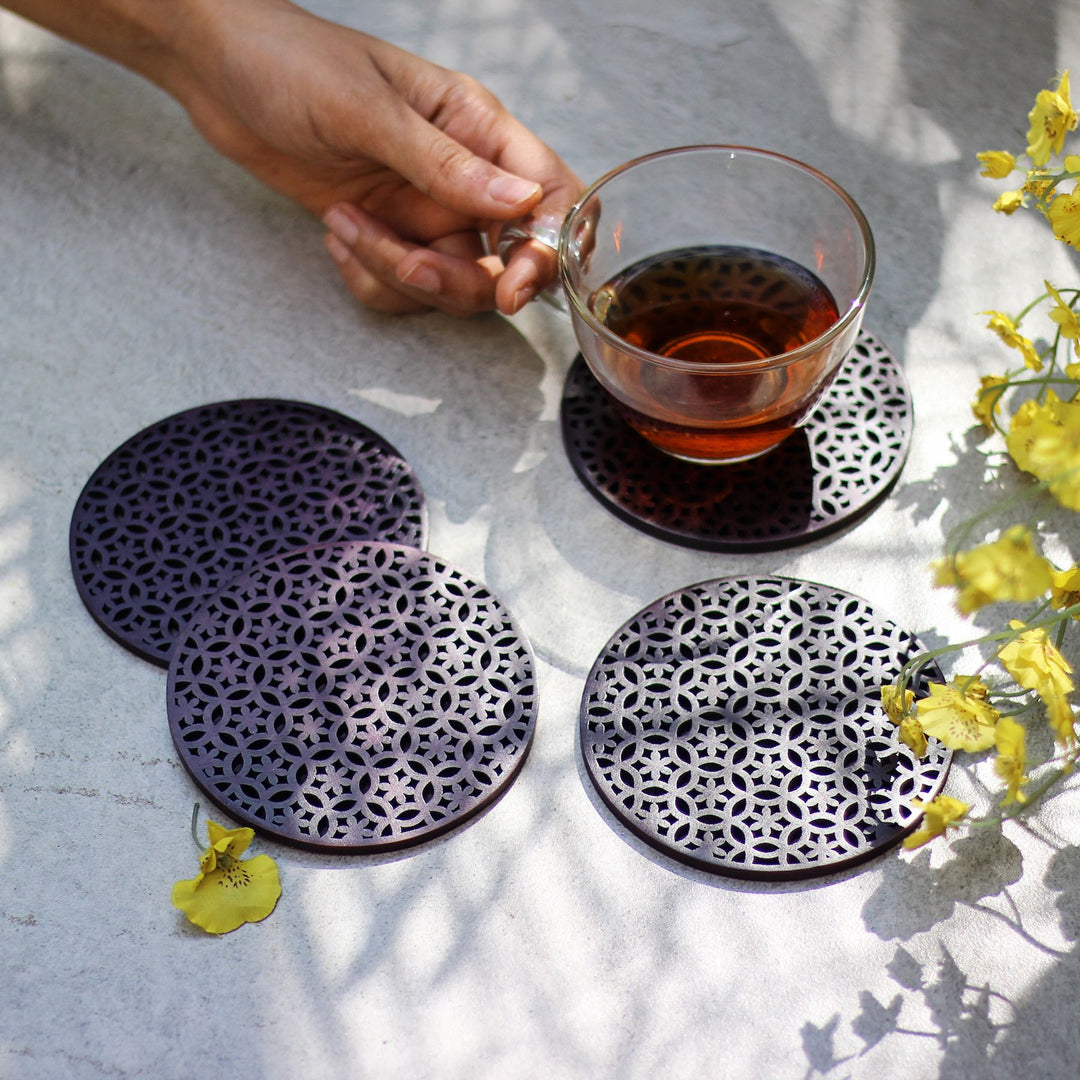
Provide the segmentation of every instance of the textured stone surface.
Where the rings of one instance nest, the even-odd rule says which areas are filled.
[[[903,363],[915,402],[916,428],[906,472],[886,502],[855,528],[795,551],[741,556],[688,551],[642,535],[607,512],[578,483],[560,445],[557,402],[572,348],[540,309],[520,321],[540,352],[503,319],[386,318],[360,310],[345,293],[321,245],[319,225],[212,154],[175,105],[128,73],[0,15],[0,1073],[12,1080],[76,1077],[401,1078],[999,1077],[1071,1075],[1079,969],[1078,794],[1068,787],[1029,828],[969,836],[932,853],[888,854],[848,873],[803,885],[726,882],[664,859],[615,823],[590,788],[576,743],[578,703],[591,662],[614,631],[645,604],[684,585],[732,573],[792,575],[850,591],[931,643],[969,636],[925,571],[948,529],[983,500],[982,460],[965,439],[976,378],[1005,364],[978,311],[1023,306],[1048,275],[1075,280],[1068,252],[1050,247],[1040,222],[991,214],[995,185],[977,177],[976,150],[1021,143],[1033,94],[1080,53],[1080,21],[1075,3],[1017,4],[1010,0],[769,2],[445,0],[397,5],[318,0],[317,9],[482,79],[588,179],[633,155],[682,142],[743,142],[783,151],[829,171],[862,203],[875,230],[881,259],[866,324]],[[429,549],[489,586],[514,613],[537,655],[540,711],[530,760],[503,799],[459,830],[406,853],[366,857],[311,854],[259,840],[280,864],[284,895],[270,919],[217,940],[196,932],[168,902],[172,882],[196,870],[188,822],[196,791],[174,753],[165,714],[165,673],[114,643],[81,607],[68,567],[67,526],[79,490],[102,459],[132,433],[183,408],[250,395],[305,400],[347,413],[385,436],[414,466],[430,503]],[[957,764],[946,790],[976,800],[990,775]]]

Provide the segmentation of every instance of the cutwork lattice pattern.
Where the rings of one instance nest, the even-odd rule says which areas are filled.
[[[389,443],[362,425],[341,414],[304,403],[256,399],[218,403],[179,413],[142,431],[112,453],[93,474],[78,499],[70,529],[71,562],[79,594],[94,617],[115,638],[141,656],[164,666],[176,636],[203,599],[250,565],[273,554],[319,542],[372,539],[423,547],[426,537],[426,511],[422,491],[410,467]]]
[[[617,410],[579,356],[568,373],[562,403],[563,438],[570,461],[587,488],[612,512],[644,531],[684,546],[718,551],[744,551],[783,548],[813,540],[859,519],[881,501],[898,478],[908,454],[913,421],[911,396],[899,365],[875,338],[864,332],[805,427],[763,458],[728,466],[702,466],[681,462],[654,449],[622,420]]]
[[[879,706],[881,685],[894,680],[903,662],[923,650],[913,636],[877,616],[862,598],[820,585],[776,577],[708,581],[658,600],[621,627],[596,661],[584,691],[580,717],[581,744],[588,772],[600,795],[619,819],[650,844],[680,860],[730,877],[804,878],[856,863],[901,839],[918,821],[911,800],[933,798],[944,782],[951,755],[937,742],[920,761],[901,742]]]
[[[212,801],[235,819],[284,840],[317,849],[374,851],[412,845],[448,830],[490,803],[512,779],[526,757],[535,724],[536,690],[532,652],[502,603],[484,587],[434,556],[397,545],[358,543],[296,550],[260,564],[218,593],[195,615],[177,643],[169,669],[168,714],[174,742],[187,769]]]

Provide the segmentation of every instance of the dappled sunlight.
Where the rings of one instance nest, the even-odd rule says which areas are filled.
[[[0,957],[8,974],[0,1068],[20,1075],[198,1073],[260,1078],[549,1077],[835,1080],[854,1075],[971,1076],[1035,1052],[1046,1015],[1061,1016],[1080,979],[1076,783],[1063,785],[1044,818],[909,854],[892,850],[846,871],[801,882],[736,881],[676,862],[629,831],[592,786],[579,741],[579,704],[593,660],[622,624],[661,595],[721,576],[783,575],[848,590],[931,647],[968,634],[947,590],[933,590],[930,567],[950,526],[988,495],[987,446],[967,431],[967,398],[1000,357],[980,310],[1016,307],[1007,290],[1044,272],[1030,248],[1041,224],[996,218],[971,153],[1004,112],[989,99],[1043,79],[1042,60],[1078,63],[1053,36],[1053,4],[1015,22],[1024,55],[1010,68],[1011,32],[982,24],[960,34],[981,5],[965,0],[962,19],[934,0],[674,4],[453,0],[382,6],[326,0],[318,11],[478,77],[588,178],[637,153],[701,140],[765,145],[823,167],[867,206],[882,255],[866,325],[898,359],[912,388],[916,418],[910,456],[896,487],[868,517],[798,548],[740,554],[690,550],[643,533],[611,514],[578,480],[561,441],[560,400],[575,345],[566,319],[536,304],[514,319],[386,318],[358,308],[339,283],[312,221],[202,146],[173,102],[129,74],[0,14],[0,116],[29,165],[16,167],[2,250],[15,269],[0,277],[0,351],[7,395],[0,444],[0,863],[9,872],[0,919]],[[170,884],[192,874],[191,802],[206,799],[184,770],[168,725],[165,672],[125,652],[81,606],[68,563],[66,528],[80,487],[107,452],[146,423],[205,401],[257,396],[306,399],[347,413],[388,439],[413,466],[427,499],[428,551],[489,588],[504,603],[535,653],[539,708],[529,759],[491,805],[438,838],[382,854],[328,854],[258,836],[253,849],[276,859],[284,891],[266,920],[210,940],[169,906]],[[957,757],[948,790],[974,802],[989,800],[994,776]]]
[[[0,769],[11,779],[28,776],[34,767],[35,749],[31,735],[21,722],[25,710],[43,692],[46,674],[41,661],[45,651],[36,611],[28,556],[34,541],[32,525],[26,506],[27,489],[10,461],[0,461]],[[0,859],[8,855],[14,840],[14,828],[8,817],[10,807],[0,802]],[[9,786],[0,779],[0,790]]]
[[[789,30],[792,40],[813,67],[821,89],[829,103],[832,121],[837,128],[889,156],[910,162],[913,158],[928,165],[956,160],[961,153],[950,133],[938,122],[931,109],[908,101],[907,63],[911,55],[893,4],[848,0],[825,12],[819,5],[794,4],[787,0],[773,0],[771,6],[780,22]],[[867,62],[874,68],[875,78],[868,81],[865,75]]]

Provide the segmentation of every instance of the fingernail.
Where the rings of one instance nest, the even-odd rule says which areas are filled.
[[[492,200],[508,206],[515,206],[532,198],[542,190],[539,184],[509,174],[501,174],[492,178],[487,187],[487,193]]]
[[[348,261],[351,257],[351,253],[349,249],[337,236],[332,233],[327,233],[324,238],[325,245],[329,253],[336,263],[342,265]]]
[[[359,230],[356,224],[344,211],[336,207],[330,209],[323,218],[323,223],[330,231],[336,237],[345,245],[354,246],[359,236]]]
[[[398,277],[401,283],[427,293],[439,293],[441,286],[441,280],[437,272],[430,266],[422,262],[417,262],[405,274]]]
[[[516,314],[536,296],[536,286],[531,284],[522,286],[513,294],[512,303],[512,310],[511,314]]]

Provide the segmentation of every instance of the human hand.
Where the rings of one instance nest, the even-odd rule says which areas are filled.
[[[563,161],[505,110],[493,95],[469,77],[439,67],[376,39],[318,18],[283,0],[239,0],[206,6],[201,34],[187,34],[180,45],[187,60],[159,80],[186,108],[195,126],[214,147],[275,189],[322,217],[329,230],[325,243],[350,291],[365,305],[387,312],[416,312],[432,308],[463,315],[496,308],[509,315],[518,310],[555,277],[554,253],[532,242],[515,252],[505,270],[497,256],[485,254],[480,235],[496,236],[500,223],[531,213],[560,221],[584,187]]]

